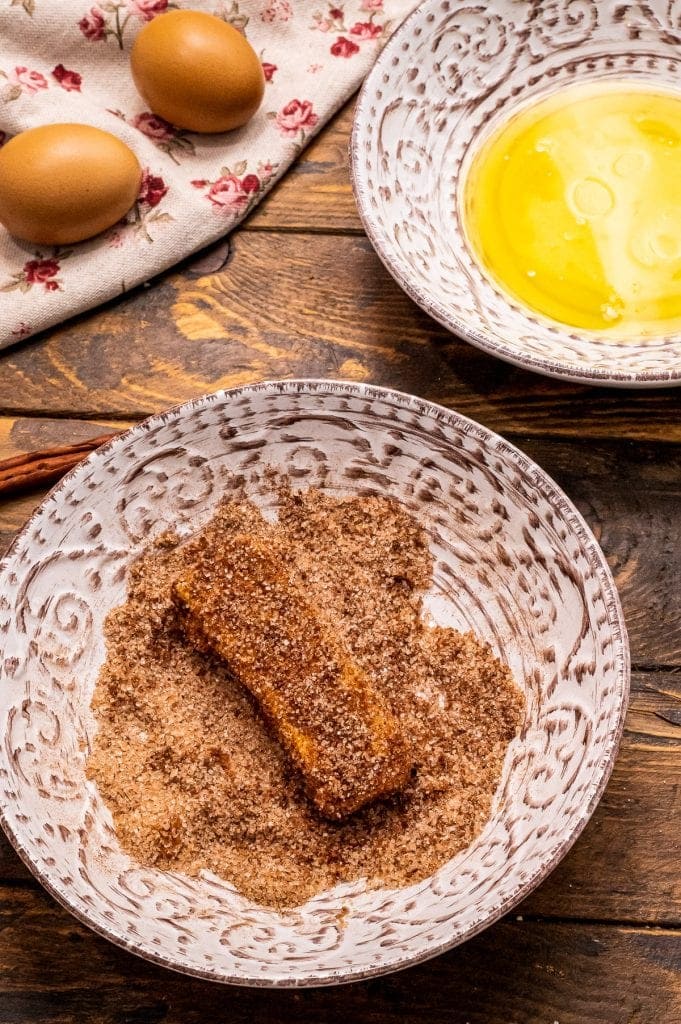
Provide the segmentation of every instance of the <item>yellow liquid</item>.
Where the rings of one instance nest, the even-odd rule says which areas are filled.
[[[528,307],[570,327],[615,333],[622,337],[663,335],[681,330],[681,98],[669,93],[642,91],[627,83],[604,83],[597,86],[571,87],[526,109],[500,127],[483,146],[472,162],[464,189],[465,221],[470,242],[490,277]]]

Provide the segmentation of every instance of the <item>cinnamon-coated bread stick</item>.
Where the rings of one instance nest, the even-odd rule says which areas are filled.
[[[413,766],[396,718],[377,695],[366,675],[352,662],[321,613],[311,602],[293,568],[264,541],[245,534],[230,538],[223,544],[205,541],[199,548],[194,569],[174,584],[174,599],[180,611],[186,637],[199,649],[212,651],[223,658],[238,681],[252,694],[262,714],[302,776],[308,796],[323,816],[339,821],[371,801],[402,788]]]

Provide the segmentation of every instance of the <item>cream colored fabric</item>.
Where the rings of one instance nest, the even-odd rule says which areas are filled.
[[[151,0],[0,0],[0,140],[5,141],[19,131],[45,123],[74,121],[100,127],[119,136],[134,150],[145,170],[139,200],[126,219],[93,240],[62,248],[38,247],[15,240],[0,226],[0,347],[6,346],[134,287],[226,233],[239,222],[279,178],[305,144],[358,86],[386,38],[414,5],[413,0],[351,0],[336,7],[316,0],[211,0],[183,3]],[[151,115],[135,88],[129,71],[129,48],[143,24],[172,7],[199,9],[218,15],[243,30],[263,62],[267,83],[262,109],[245,128],[225,135],[205,136],[178,131]]]

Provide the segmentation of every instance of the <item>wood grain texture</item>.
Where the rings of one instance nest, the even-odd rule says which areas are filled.
[[[579,508],[604,551],[614,575],[624,610],[634,666],[681,666],[681,466],[680,446],[633,443],[576,442],[569,444],[526,437],[515,437],[514,442],[552,476]]]
[[[376,1024],[507,1024],[675,1024],[681,1020],[681,945],[677,931],[505,920],[470,942],[431,962],[391,976],[338,989],[274,992],[228,988],[172,974],[138,959],[88,932],[42,892],[27,890],[6,891],[0,915],[3,942],[0,951],[0,1020],[5,1024],[24,1024],[28,1021],[57,1024],[76,1019],[93,1024],[196,1024],[211,1021],[278,1024],[296,1019],[301,1024],[340,1021]]]
[[[594,816],[571,852],[542,886],[526,900],[516,913],[576,920],[591,918],[604,921],[641,922],[681,926],[681,879],[678,868],[678,823],[681,812],[681,673],[635,674],[632,696],[622,747],[610,782]],[[0,884],[25,881],[31,877],[3,836],[0,842]]]
[[[109,431],[122,430],[133,422],[93,420],[79,420],[74,418],[54,419],[43,417],[24,418],[4,417],[0,416],[0,460],[40,449],[80,443]]]
[[[263,379],[297,376],[357,379],[390,386],[442,402],[502,433],[681,441],[680,396],[676,389],[630,392],[592,388],[553,381],[507,365],[454,338],[418,309],[388,276],[365,237],[240,231],[231,240],[231,254],[223,270],[196,278],[185,268],[157,281],[152,288],[138,290],[88,316],[59,327],[47,337],[22,343],[0,356],[0,413],[137,418],[208,391]]]

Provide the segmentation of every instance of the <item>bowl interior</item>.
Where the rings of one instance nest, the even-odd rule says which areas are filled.
[[[511,445],[470,421],[426,402],[367,386],[288,381],[219,393],[152,418],[98,451],[69,475],[36,512],[2,564],[0,611],[4,679],[0,692],[0,800],[4,825],[19,851],[46,886],[82,920],[120,944],[170,967],[222,981],[267,985],[332,983],[375,974],[425,958],[467,937],[513,905],[556,863],[583,827],[606,781],[619,739],[628,686],[628,647],[617,595],[604,558],[578,513],[549,479]],[[292,912],[280,913],[254,905],[213,875],[191,878],[141,867],[119,849],[108,812],[83,771],[94,728],[89,703],[104,652],[101,628],[106,613],[125,598],[125,571],[153,535],[170,526],[189,531],[207,520],[237,474],[246,480],[248,491],[263,506],[272,501],[264,478],[267,467],[277,467],[299,488],[314,486],[336,494],[389,493],[414,510],[427,527],[436,564],[428,611],[440,623],[478,632],[510,666],[529,697],[523,733],[510,747],[491,819],[475,843],[428,879],[408,889],[364,891],[362,884],[339,886]]]
[[[353,180],[358,206],[367,232],[386,266],[415,301],[450,330],[503,359],[553,376],[618,386],[661,386],[681,381],[681,338],[677,336],[621,340],[615,335],[573,330],[534,313],[497,286],[483,273],[467,240],[462,215],[461,192],[470,160],[492,128],[524,106],[566,86],[614,79],[681,92],[680,39],[673,6],[661,0],[643,4],[623,4],[615,0],[561,0],[538,4],[495,0],[483,6],[440,0],[426,0],[391,38],[366,81],[356,109],[352,148]]]

